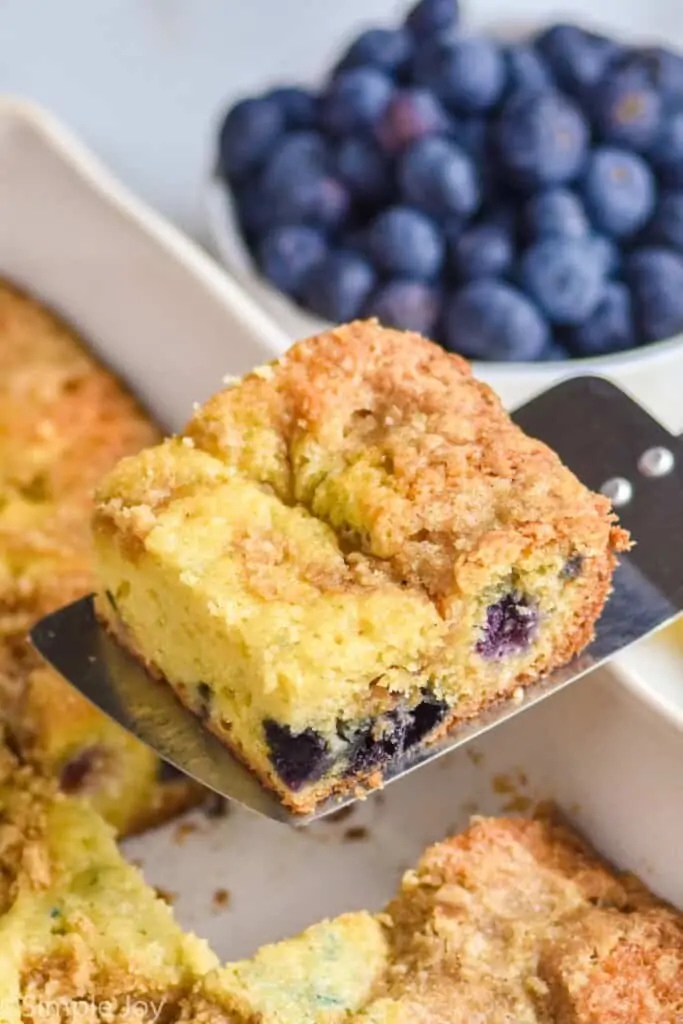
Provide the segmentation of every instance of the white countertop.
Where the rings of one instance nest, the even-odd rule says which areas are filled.
[[[201,188],[210,161],[213,125],[232,97],[275,81],[314,77],[329,63],[342,38],[363,22],[390,21],[409,5],[398,0],[206,0],[5,0],[0,5],[0,90],[24,94],[55,112],[93,148],[128,185],[200,241],[206,241]],[[654,5],[643,0],[602,0],[599,17],[625,31],[683,40],[683,7],[678,0],[658,0]],[[562,15],[562,5],[545,0],[516,0],[513,4],[492,0],[469,3],[468,22],[535,23]],[[574,0],[563,5],[576,18],[594,16],[595,0]]]

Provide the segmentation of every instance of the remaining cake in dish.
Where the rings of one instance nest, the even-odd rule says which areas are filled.
[[[117,851],[112,831],[84,801],[59,794],[54,783],[19,765],[6,753],[0,753],[0,1019],[3,1024],[32,1024],[38,1020],[178,1024],[468,1024],[675,1024],[683,1010],[683,917],[651,895],[634,877],[613,874],[568,828],[547,821],[476,819],[465,833],[433,846],[404,878],[399,893],[382,914],[356,912],[314,925],[296,938],[261,948],[251,959],[221,967],[204,942],[180,930],[171,911]]]
[[[631,1024],[675,1024],[683,1010],[683,917],[657,900],[633,877],[615,875],[567,828],[545,821],[478,819],[465,833],[428,849],[415,870],[406,873],[398,896],[376,919],[359,912],[312,927],[296,939],[259,950],[254,959],[207,974],[183,1019],[253,1024],[331,1024],[354,1021],[365,1024]]]
[[[616,552],[627,547],[627,535],[617,527],[607,499],[589,492],[545,445],[527,437],[511,422],[491,389],[472,378],[467,363],[417,335],[382,329],[374,322],[358,322],[295,345],[283,358],[221,392],[196,412],[184,434],[121,462],[98,489],[94,526],[99,582],[99,613],[134,654],[169,683],[184,702],[295,811],[306,812],[332,792],[380,782],[385,765],[570,659],[588,642],[609,590]]]
[[[96,364],[69,330],[32,300],[0,282],[0,716],[11,729],[12,739],[27,759],[58,776],[67,792],[82,793],[123,833],[139,829],[197,800],[199,790],[181,778],[159,783],[159,762],[148,750],[77,695],[61,678],[43,665],[26,640],[27,631],[38,617],[88,592],[93,587],[91,541],[89,526],[94,483],[121,457],[157,440],[157,432],[113,376]]]
[[[169,906],[146,885],[139,871],[124,861],[117,848],[112,829],[82,800],[71,799],[57,792],[54,781],[39,777],[30,769],[19,767],[6,754],[0,756],[0,1019],[3,1024],[24,1024],[35,1021],[160,1021],[173,1019],[173,1007],[217,961],[204,942],[178,928]]]

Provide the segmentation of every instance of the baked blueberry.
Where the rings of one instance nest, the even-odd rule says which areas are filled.
[[[360,66],[372,66],[392,76],[401,76],[408,66],[412,55],[412,39],[409,33],[404,29],[371,28],[359,35],[351,44],[337,65],[337,72]]]
[[[312,269],[325,258],[327,251],[327,244],[321,232],[316,228],[305,225],[282,225],[268,231],[261,240],[258,249],[258,260],[261,271],[280,290],[292,296],[299,296],[305,279]]]
[[[584,558],[580,553],[575,553],[568,558],[563,567],[561,573],[562,578],[568,580],[574,580],[581,576],[583,570]]]
[[[589,238],[576,238],[555,236],[543,239],[533,245],[523,254],[520,267],[520,275],[526,291],[535,301],[551,322],[557,324],[579,324],[590,316],[596,308],[604,291],[605,270],[602,258],[594,249]]]
[[[571,24],[555,24],[542,32],[536,39],[535,46],[547,62],[557,82],[564,91],[571,95],[582,98],[591,93],[593,89],[602,79],[611,63],[621,53],[621,47],[613,40]]]
[[[411,710],[408,724],[404,738],[404,750],[408,750],[428,736],[445,717],[449,709],[447,702],[439,699],[433,694],[426,690],[422,692],[425,698]]]
[[[580,172],[588,155],[589,127],[581,112],[570,100],[558,93],[552,93],[518,94],[506,103],[497,126],[498,150],[503,166],[514,182],[526,187],[548,186],[572,181]]]
[[[450,267],[456,277],[463,281],[473,280],[479,278],[504,276],[511,266],[514,254],[514,243],[510,232],[503,224],[493,221],[479,223],[462,231],[449,248]]]
[[[453,213],[462,216],[469,216],[478,208],[480,197],[476,167],[468,153],[456,143],[443,137],[433,136],[418,140],[405,151],[398,163],[397,174],[400,191],[406,202],[419,207],[436,216],[441,216]]]
[[[605,142],[642,152],[648,151],[656,141],[661,130],[663,104],[660,93],[637,70],[623,69],[613,73],[608,74],[591,96],[590,112],[598,134]]]
[[[575,327],[571,333],[569,344],[574,355],[584,357],[605,355],[634,347],[637,343],[631,296],[629,289],[625,284],[618,282],[609,282],[605,287],[598,305],[587,319]]]
[[[406,26],[415,37],[420,40],[437,37],[446,33],[453,29],[457,23],[460,11],[458,0],[419,0],[417,4],[411,8],[406,17],[405,22]]]
[[[648,237],[653,243],[669,246],[683,253],[683,191],[670,191],[661,194],[652,219],[648,228]]]
[[[506,82],[506,66],[502,51],[494,41],[486,37],[469,37],[435,50],[433,62],[421,72],[424,84],[430,86],[448,108],[459,114],[473,114],[491,109],[501,97]]]
[[[360,313],[376,283],[376,276],[369,262],[358,254],[342,250],[337,250],[328,253],[325,259],[315,265],[302,284],[302,295],[304,303],[309,310],[326,319],[335,322],[343,322],[353,320]]]
[[[656,193],[655,179],[646,162],[638,155],[625,149],[603,146],[592,150],[580,185],[586,207],[593,223],[598,230],[617,238],[633,235],[645,225],[654,208]]]
[[[315,730],[308,728],[299,733],[293,733],[289,727],[269,719],[264,722],[264,733],[269,749],[271,762],[280,777],[288,787],[295,790],[307,783],[314,782],[323,775],[329,764],[328,748],[326,742]]]
[[[312,128],[316,125],[319,112],[319,98],[308,90],[300,87],[279,87],[270,91],[267,95],[267,99],[279,106],[284,118],[287,130],[298,130]]]
[[[357,201],[364,204],[375,204],[385,197],[390,196],[393,185],[391,171],[387,158],[374,140],[366,136],[348,136],[340,142],[335,155],[335,163],[337,174]]]
[[[332,79],[322,100],[321,121],[326,130],[334,135],[342,135],[365,129],[377,123],[389,104],[393,90],[392,80],[384,73],[373,67],[357,67],[341,72]]]
[[[449,117],[441,104],[432,91],[425,88],[406,88],[394,94],[376,127],[376,136],[383,149],[390,154],[397,153],[413,142],[425,136],[445,131],[449,124]]]
[[[538,627],[538,612],[536,607],[527,597],[512,592],[487,608],[486,619],[481,636],[476,645],[477,652],[486,660],[501,660],[507,657],[525,652],[532,642]]]
[[[285,129],[285,119],[279,104],[268,98],[244,99],[233,106],[227,114],[221,126],[218,145],[218,170],[231,181],[238,181],[258,169],[272,151]]]
[[[507,47],[504,53],[507,74],[505,90],[506,94],[511,95],[522,92],[533,93],[551,91],[554,87],[552,75],[548,66],[542,56],[532,45],[522,43]]]
[[[434,221],[419,211],[408,206],[395,206],[382,211],[368,227],[367,246],[370,257],[378,270],[388,276],[403,276],[417,280],[431,280],[437,276],[443,263],[445,246],[443,237]]]
[[[371,297],[365,310],[365,315],[375,317],[385,326],[418,332],[429,337],[433,332],[439,316],[441,297],[438,289],[426,282],[397,279],[382,285]]]
[[[95,744],[81,749],[66,761],[61,768],[59,776],[59,782],[61,790],[68,795],[83,795],[87,793],[95,781],[98,773],[104,766],[106,759],[106,751]]]
[[[548,324],[532,301],[511,285],[496,280],[482,279],[469,284],[457,292],[446,308],[445,323],[446,348],[475,359],[503,361],[535,361],[544,350],[549,340]]]
[[[632,292],[637,326],[643,341],[655,341],[670,337],[683,330],[683,258],[678,254],[665,248],[646,247],[633,251],[626,264],[626,276]]]
[[[566,188],[554,188],[541,191],[530,198],[524,208],[525,231],[528,237],[535,240],[552,236],[558,236],[570,238],[578,238],[586,236],[591,230],[583,203],[575,192]]]

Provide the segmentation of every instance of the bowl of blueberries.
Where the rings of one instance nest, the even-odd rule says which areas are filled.
[[[375,316],[386,325],[418,331],[477,362],[524,365],[582,360],[607,366],[642,360],[675,349],[683,333],[683,55],[665,47],[629,45],[576,24],[555,24],[511,42],[465,32],[456,0],[420,0],[397,26],[366,28],[347,47],[316,89],[288,84],[239,101],[226,112],[218,131],[209,210],[218,248],[235,275],[251,282],[262,302],[295,337],[328,323]]]

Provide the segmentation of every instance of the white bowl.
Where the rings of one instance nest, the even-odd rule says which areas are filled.
[[[670,716],[623,686],[610,671],[599,671],[488,735],[477,747],[478,758],[466,749],[428,766],[357,808],[351,821],[294,831],[236,809],[224,820],[210,821],[197,812],[181,843],[173,825],[127,843],[128,854],[141,860],[150,881],[175,894],[180,921],[208,937],[223,958],[248,954],[258,944],[290,934],[322,916],[362,906],[379,907],[425,844],[463,826],[471,812],[505,812],[511,794],[500,794],[502,773],[523,803],[555,798],[608,858],[639,873],[658,893],[683,907],[683,816],[675,812],[683,804],[683,744]],[[207,397],[226,371],[237,373],[279,352],[289,340],[231,279],[180,234],[123,189],[70,133],[44,112],[19,100],[0,100],[0,273],[22,284],[80,328],[98,355],[129,380],[151,409],[171,429],[188,417],[193,401]],[[232,898],[224,917],[212,898],[218,888],[229,888]],[[343,834],[348,825],[368,827],[366,839],[349,844]]]

